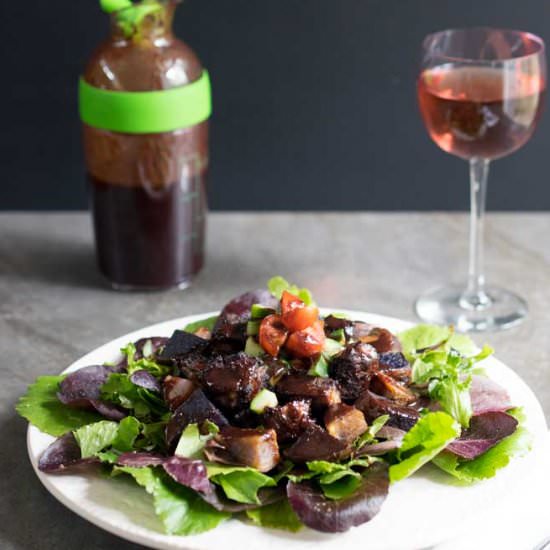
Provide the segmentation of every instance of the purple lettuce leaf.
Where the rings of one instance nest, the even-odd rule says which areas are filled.
[[[308,481],[299,483],[289,482],[287,486],[287,493],[289,501],[294,511],[302,522],[309,527],[316,530],[330,533],[343,532],[354,526],[368,522],[379,512],[388,492],[389,484],[388,465],[381,462],[376,462],[366,471],[365,475],[356,491],[352,494],[339,500],[330,500],[325,497],[320,489],[316,488],[313,483]]]
[[[380,456],[399,448],[401,444],[401,440],[385,440],[387,441],[382,441],[368,444],[358,449],[355,453],[356,456]]]
[[[163,467],[167,474],[177,482],[200,493],[208,494],[214,491],[213,485],[208,479],[206,467],[202,461],[176,456],[172,456],[164,461]]]
[[[203,500],[219,511],[234,513],[250,510],[262,507],[279,501],[286,497],[286,493],[284,487],[268,487],[260,489],[257,494],[260,504],[245,503],[241,503],[228,499],[220,487],[216,487],[212,493],[199,493]]]
[[[135,385],[139,387],[159,393],[163,390],[158,379],[153,376],[152,374],[145,370],[137,370],[129,376],[130,381]]]
[[[259,304],[269,307],[276,308],[279,302],[266,290],[258,290],[243,294],[235,298],[225,305],[218,318],[213,329],[212,334],[211,348],[216,351],[221,352],[238,351],[244,349],[246,337],[246,324],[250,317],[250,310],[253,304]]]
[[[504,438],[514,433],[518,425],[518,421],[512,416],[503,412],[488,412],[483,414],[471,417],[470,426],[462,432],[461,437],[447,446],[447,450],[465,459],[471,460],[484,453]]]
[[[498,384],[489,378],[484,376],[474,375],[472,378],[472,383],[470,389],[470,393],[473,415],[478,415],[490,412],[499,412],[508,410],[514,407],[507,391]]]
[[[105,365],[94,365],[85,367],[69,374],[66,378],[61,381],[57,397],[64,404],[72,407],[86,409],[94,409],[105,417],[111,420],[120,420],[126,416],[126,413],[113,404],[101,400],[101,387],[106,381],[109,375],[113,373],[113,369]]]
[[[117,465],[137,468],[151,466],[157,466],[162,465],[167,458],[157,453],[149,452],[140,452],[132,451],[120,454],[117,460]]]
[[[101,463],[96,457],[84,458],[81,457],[81,450],[72,432],[68,433],[57,439],[47,447],[40,457],[38,464],[39,470],[48,473],[63,473],[70,470],[73,471],[77,468],[86,468],[92,465]]]
[[[237,317],[242,319],[240,320],[248,320],[250,316],[250,310],[253,304],[258,304],[275,309],[278,307],[278,301],[267,289],[259,289],[254,291],[250,291],[236,297],[227,303],[221,311],[220,317]]]

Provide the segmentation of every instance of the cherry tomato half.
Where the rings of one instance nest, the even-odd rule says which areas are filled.
[[[309,327],[303,330],[291,333],[286,343],[285,347],[293,356],[301,358],[306,358],[321,353],[325,342],[324,324],[322,320],[317,320]]]
[[[260,324],[259,333],[259,343],[266,353],[274,357],[278,355],[280,349],[284,344],[287,339],[288,331],[282,322],[280,315],[272,314],[264,318]]]
[[[291,331],[299,331],[311,326],[318,318],[319,314],[318,308],[314,306],[308,306],[298,297],[286,291],[283,291],[281,302],[281,316],[283,324]]]

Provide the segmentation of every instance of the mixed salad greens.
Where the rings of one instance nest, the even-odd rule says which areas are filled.
[[[514,457],[529,450],[531,441],[520,409],[515,408],[506,391],[484,375],[478,364],[493,352],[486,346],[478,353],[470,339],[443,327],[420,325],[399,334],[336,313],[322,318],[310,292],[291,285],[280,277],[272,278],[266,290],[248,292],[229,302],[218,316],[187,325],[168,338],[153,336],[126,345],[118,362],[88,366],[68,375],[39,377],[17,404],[18,412],[41,431],[58,438],[40,456],[39,469],[52,475],[96,468],[115,479],[129,476],[153,497],[155,510],[168,534],[189,535],[208,531],[234,515],[261,526],[296,531],[305,526],[324,532],[340,532],[367,522],[379,512],[392,483],[402,481],[428,462],[467,484],[493,476]]]

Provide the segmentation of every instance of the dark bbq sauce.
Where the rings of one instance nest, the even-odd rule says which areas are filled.
[[[186,284],[202,268],[206,209],[204,188],[205,182],[204,174],[198,174],[179,182],[153,189],[107,183],[89,176],[91,200],[99,266],[102,273],[119,288],[164,288]]]

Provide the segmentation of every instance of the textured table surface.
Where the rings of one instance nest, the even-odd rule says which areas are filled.
[[[145,325],[180,316],[216,309],[228,298],[247,289],[259,287],[274,273],[311,288],[318,302],[324,306],[363,310],[413,320],[412,302],[419,293],[442,282],[459,281],[465,277],[467,254],[467,217],[462,214],[432,213],[292,214],[212,214],[210,220],[206,267],[189,290],[160,293],[117,294],[105,285],[95,268],[91,229],[87,213],[68,214],[0,213],[0,474],[0,549],[49,550],[55,548],[103,549],[113,547],[120,549],[137,548],[97,529],[67,510],[44,490],[33,473],[27,458],[25,441],[26,423],[14,413],[15,402],[37,375],[58,373],[81,355],[115,337]],[[550,213],[529,214],[490,214],[487,225],[487,276],[490,281],[520,293],[529,301],[530,316],[523,325],[507,332],[489,334],[474,338],[479,342],[487,341],[497,349],[497,356],[518,372],[536,392],[550,420]]]

